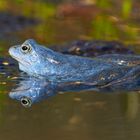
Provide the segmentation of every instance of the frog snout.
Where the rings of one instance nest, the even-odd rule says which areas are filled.
[[[14,56],[18,54],[18,48],[17,50],[18,46],[13,46],[9,48],[9,54],[12,56]]]
[[[9,48],[9,53],[10,55],[15,54],[15,53],[18,49],[16,48],[20,47],[20,45],[16,45]]]
[[[15,46],[9,48],[9,53],[10,55],[14,54]]]

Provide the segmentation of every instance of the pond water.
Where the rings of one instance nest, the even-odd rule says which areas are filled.
[[[139,12],[140,4],[139,0],[98,0],[100,1],[92,0],[81,0],[77,1],[76,5],[72,5],[73,0],[61,1],[40,0],[36,1],[13,0],[12,2],[9,0],[0,0],[0,10],[3,15],[7,13],[12,15],[6,17],[0,18],[0,28],[2,27],[0,34],[0,112],[0,138],[6,140],[32,139],[37,140],[60,140],[94,140],[125,140],[140,139],[140,135],[139,131],[140,127],[140,96],[138,92],[133,92],[125,93],[119,92],[115,94],[111,93],[98,93],[93,91],[71,92],[58,94],[48,99],[34,105],[30,108],[25,108],[18,102],[10,99],[8,95],[17,82],[21,77],[16,62],[9,57],[8,50],[10,46],[24,42],[27,38],[33,38],[42,44],[50,45],[55,44],[60,45],[67,42],[79,39],[92,40],[110,40],[108,41],[116,40],[130,46],[134,50],[138,53],[140,52],[140,24],[139,26],[140,18]],[[22,15],[23,17],[19,19],[18,15]],[[80,2],[85,6],[81,6]]]

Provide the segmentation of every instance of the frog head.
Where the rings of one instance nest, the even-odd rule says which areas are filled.
[[[45,73],[51,73],[51,69],[53,66],[54,65],[58,63],[57,58],[58,60],[57,53],[50,49],[44,46],[38,44],[35,40],[31,39],[27,39],[23,44],[19,45],[12,46],[9,50],[9,54],[15,59],[18,61],[19,65],[19,69],[31,75],[43,75]]]

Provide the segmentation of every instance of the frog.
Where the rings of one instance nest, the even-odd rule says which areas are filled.
[[[83,57],[74,55],[63,54],[59,52],[57,52],[49,48],[39,44],[33,39],[29,39],[24,42],[24,43],[10,47],[9,52],[9,53],[12,57],[18,61],[19,67],[20,70],[25,72],[30,75],[33,76],[40,78],[44,78],[44,77],[50,81],[65,82],[70,82],[89,83],[96,87],[103,87],[112,83],[119,81],[120,78],[122,82],[123,76],[125,80],[134,73],[135,69],[140,66],[140,56],[138,55],[126,54],[109,54],[103,55],[96,57],[91,58],[87,57]]]

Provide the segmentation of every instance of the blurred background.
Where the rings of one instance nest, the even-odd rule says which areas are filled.
[[[82,39],[91,40],[95,39],[106,40],[117,40],[132,44],[139,44],[139,30],[140,10],[139,8],[140,4],[139,0],[33,0],[12,0],[14,1],[6,0],[0,0],[0,43],[1,45],[0,50],[2,51],[5,49],[2,46],[9,47],[9,43],[14,44],[21,42],[28,38],[33,38],[44,44],[59,44],[73,40]]]
[[[8,98],[8,94],[15,83],[9,81],[9,77],[5,77],[5,73],[0,73],[0,139],[7,140],[20,140],[24,139],[45,140],[91,140],[140,140],[140,135],[139,131],[140,127],[140,103],[139,99],[140,97],[139,93],[111,94],[101,94],[93,92],[84,92],[60,94],[48,100],[35,105],[29,109],[25,109],[18,103]],[[82,39],[83,40],[106,40],[110,41],[115,40],[133,46],[136,51],[140,51],[140,0],[0,0],[0,57],[8,57],[8,50],[10,46],[23,43],[26,39],[33,38],[38,42],[45,45],[59,44],[60,45],[70,41]],[[13,79],[17,76],[17,72],[14,68],[12,77]],[[3,65],[9,65],[6,61]]]

